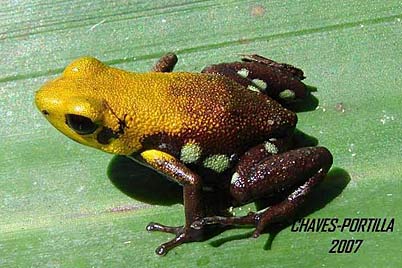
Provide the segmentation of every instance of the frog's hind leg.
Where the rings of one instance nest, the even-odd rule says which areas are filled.
[[[273,154],[249,165],[247,171],[241,169],[242,163],[239,164],[233,176],[231,184],[231,192],[236,204],[241,205],[260,198],[281,196],[283,200],[272,204],[268,209],[266,209],[255,213],[251,212],[247,216],[239,217],[206,217],[199,221],[193,222],[193,228],[199,228],[204,225],[209,224],[238,225],[252,225],[256,226],[253,236],[258,237],[265,227],[272,223],[282,221],[294,215],[295,211],[303,204],[311,190],[323,180],[329,169],[332,164],[332,156],[326,148],[322,147],[306,147],[277,154]]]
[[[172,72],[178,60],[176,54],[172,53],[168,53],[164,55],[156,62],[151,71],[158,72]]]
[[[262,92],[282,103],[286,103],[290,101],[298,100],[306,98],[308,96],[309,92],[305,84],[301,82],[305,77],[302,70],[287,64],[276,62],[258,55],[244,55],[241,62],[224,63],[208,66],[201,71],[204,73],[212,73],[222,75],[246,87],[251,90]]]

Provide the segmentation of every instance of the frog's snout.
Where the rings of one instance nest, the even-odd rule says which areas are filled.
[[[35,104],[39,110],[40,110],[43,115],[47,116],[49,115],[49,111],[46,106],[46,97],[44,95],[42,90],[38,90],[35,94]]]
[[[62,105],[63,107],[63,102],[60,97],[56,96],[52,92],[45,88],[40,88],[35,94],[35,99],[34,101],[37,108],[45,117],[46,119],[50,121],[59,120],[63,114],[64,112]]]
[[[42,113],[42,114],[47,115],[48,113],[48,111],[42,107],[41,103],[40,90],[38,90],[35,94],[34,102],[36,106]]]

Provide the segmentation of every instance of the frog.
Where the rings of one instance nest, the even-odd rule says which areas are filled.
[[[161,257],[174,248],[184,243],[206,240],[208,230],[212,227],[254,226],[252,237],[256,238],[269,226],[292,217],[299,209],[314,188],[324,180],[333,163],[332,153],[326,148],[321,146],[300,147],[295,145],[294,138],[298,115],[288,106],[293,102],[302,102],[311,94],[303,81],[304,73],[301,69],[285,63],[280,63],[256,54],[242,55],[239,61],[214,64],[206,67],[200,72],[173,72],[178,59],[175,53],[167,53],[147,72],[131,72],[110,66],[93,57],[81,57],[70,63],[59,77],[45,83],[35,94],[35,102],[38,109],[57,130],[78,143],[113,154],[127,157],[182,187],[184,214],[184,223],[179,226],[169,226],[151,221],[145,228],[150,232],[156,231],[173,234],[174,238],[158,246],[155,251]],[[234,216],[232,209],[263,199],[266,207],[243,216]]]

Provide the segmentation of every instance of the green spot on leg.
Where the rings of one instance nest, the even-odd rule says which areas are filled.
[[[247,69],[243,68],[238,71],[237,72],[237,73],[240,77],[247,78],[249,74],[249,71]]]
[[[252,91],[260,93],[260,89],[253,85],[250,85],[246,88]]]
[[[253,79],[252,82],[255,86],[262,90],[266,90],[267,86],[266,82],[262,81],[264,80],[258,79]]]
[[[270,153],[272,154],[276,154],[278,153],[278,149],[275,144],[269,142],[265,142],[264,145],[265,150]]]
[[[204,168],[205,167],[211,169],[219,173],[220,173],[226,170],[229,166],[229,157],[225,155],[213,155],[208,157],[203,161]]]
[[[235,172],[236,173],[233,173],[231,180],[231,184],[235,184],[235,183],[240,177],[239,173]]]
[[[197,161],[200,157],[202,153],[202,149],[201,148],[198,144],[194,143],[187,143],[182,147],[180,155],[180,160],[184,163],[193,163]]]
[[[294,99],[295,97],[295,92],[289,89],[285,89],[285,90],[279,93],[279,97],[283,99],[290,100]]]

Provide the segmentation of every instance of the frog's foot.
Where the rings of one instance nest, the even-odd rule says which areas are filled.
[[[290,101],[300,100],[305,98],[308,96],[309,92],[305,84],[300,81],[305,78],[302,70],[287,64],[276,62],[258,55],[244,55],[241,62],[224,63],[208,66],[201,71],[204,73],[210,73],[222,75],[246,87],[250,90],[264,93],[282,103],[287,103]]]
[[[171,227],[156,223],[149,223],[146,228],[149,231],[158,231],[170,233],[175,234],[175,238],[167,242],[162,244],[155,250],[156,254],[161,255],[167,255],[168,251],[184,243],[189,242],[199,241],[203,239],[203,230],[200,228],[197,229],[193,228],[186,228],[182,226],[176,227]]]

